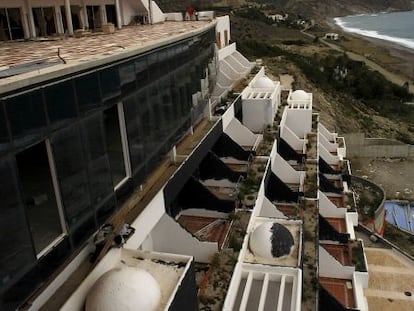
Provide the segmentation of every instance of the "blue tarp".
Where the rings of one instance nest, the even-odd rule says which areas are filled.
[[[385,206],[387,213],[386,220],[390,223],[395,225],[400,228],[414,233],[414,202],[390,201],[386,201]]]

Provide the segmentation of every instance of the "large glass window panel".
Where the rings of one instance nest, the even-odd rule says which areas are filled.
[[[96,108],[100,106],[101,102],[101,98],[98,74],[96,72],[75,78],[75,84],[77,99],[79,107],[80,112],[86,112]]]
[[[147,56],[142,56],[135,60],[135,71],[138,88],[142,88],[143,87],[148,83],[148,69]]]
[[[90,200],[87,173],[86,160],[83,147],[83,142],[80,135],[78,126],[73,126],[64,129],[54,134],[52,138],[53,151],[63,204],[69,226],[73,227],[84,221],[85,217],[94,212]]]
[[[158,53],[154,53],[156,52],[152,53],[148,56],[148,65],[149,81],[152,82],[157,79],[160,75],[160,70],[162,70],[159,65],[158,58]]]
[[[116,98],[121,95],[120,85],[120,81],[119,74],[117,66],[112,66],[102,70],[99,73],[100,79],[101,93],[102,91],[103,100],[106,101],[112,100]]]
[[[10,144],[10,139],[8,133],[5,115],[3,103],[4,102],[0,101],[0,155],[5,153],[8,151]]]
[[[15,160],[11,158],[3,158],[0,162],[0,196],[1,200],[0,217],[0,282],[1,288],[5,288],[21,274],[28,270],[26,268],[32,265],[36,259],[28,228],[22,200],[22,196],[19,190],[18,180],[14,163]]]
[[[54,189],[52,179],[47,151],[45,141],[27,149],[17,154],[16,159],[26,207],[26,211],[35,247],[37,253],[39,253],[54,241],[58,237],[63,233]]]
[[[44,109],[42,93],[40,90],[35,90],[30,92],[24,93],[7,99],[6,106],[7,113],[13,137],[15,144],[22,144],[27,143],[36,138],[41,137],[46,127],[46,117]]]
[[[123,101],[124,109],[125,113],[126,131],[127,129],[129,147],[132,170],[134,175],[144,164],[145,159],[144,140],[144,130],[142,120],[142,113],[144,113],[142,107],[145,107],[146,99],[146,94],[145,90],[140,92],[135,96],[131,96]]]
[[[104,120],[105,128],[106,144],[110,165],[112,175],[113,185],[115,187],[123,180],[127,177],[126,165],[123,147],[120,123],[118,109],[118,105],[116,105],[104,111]]]
[[[106,150],[103,123],[103,113],[98,113],[82,121],[85,140],[85,148],[87,152],[87,162],[91,197],[93,204],[97,204],[114,191],[113,188],[108,156]]]
[[[127,94],[130,92],[134,91],[136,88],[136,79],[134,61],[130,61],[119,65],[119,73],[121,89],[123,94]]]
[[[72,80],[68,80],[70,81],[65,81],[51,85],[50,85],[44,89],[44,93],[49,117],[51,123],[57,125],[57,121],[63,121],[77,117],[77,111],[75,101],[74,91],[73,87]]]

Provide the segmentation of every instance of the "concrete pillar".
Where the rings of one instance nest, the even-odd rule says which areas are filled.
[[[104,4],[101,4],[99,7],[100,14],[101,26],[102,28],[102,25],[107,23],[106,9]]]
[[[25,6],[20,10],[20,14],[23,28],[24,35],[24,39],[29,39],[31,36],[31,34],[28,21],[28,14]]]
[[[115,7],[116,15],[117,25],[118,29],[121,29],[122,27],[121,11],[120,4],[120,0],[115,0]]]
[[[54,18],[55,22],[56,30],[58,34],[64,34],[64,30],[62,16],[61,9],[60,5],[55,5],[54,10],[55,11]]]
[[[89,29],[89,23],[88,18],[86,5],[84,0],[82,0],[81,4],[82,4],[81,14],[83,19],[84,25],[83,23],[83,27],[86,29]]]
[[[65,9],[67,25],[68,30],[68,34],[71,36],[73,36],[74,33],[73,26],[72,18],[71,13],[70,0],[65,0]]]
[[[31,39],[36,37],[36,30],[34,20],[33,11],[29,0],[25,0],[25,5],[27,14],[28,26],[29,31]]]

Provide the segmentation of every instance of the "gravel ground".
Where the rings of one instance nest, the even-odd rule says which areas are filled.
[[[388,199],[414,200],[414,158],[389,159],[389,158],[378,159],[372,158],[356,158],[351,160],[351,164],[352,174],[361,177],[369,179],[380,186],[385,190],[387,198]]]

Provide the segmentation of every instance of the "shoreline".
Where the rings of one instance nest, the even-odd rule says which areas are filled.
[[[327,19],[327,24],[333,31],[338,32],[341,36],[345,37],[345,41],[334,42],[346,50],[358,54],[379,65],[393,73],[400,76],[401,80],[406,80],[412,89],[414,82],[414,50],[390,41],[366,36],[356,33],[346,31],[336,24],[333,18],[328,20]],[[371,53],[366,53],[367,47],[370,46]],[[384,52],[388,54],[388,57],[385,57]]]

